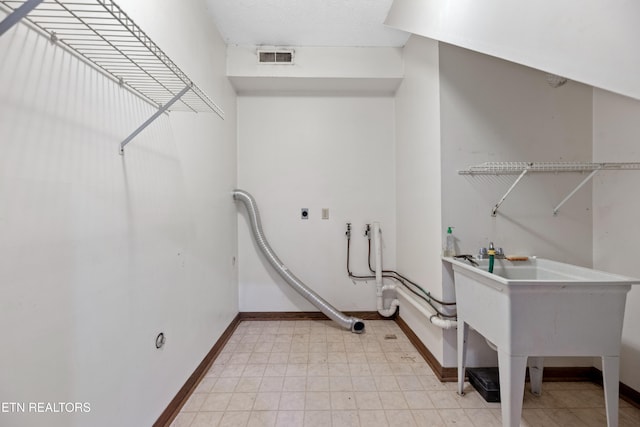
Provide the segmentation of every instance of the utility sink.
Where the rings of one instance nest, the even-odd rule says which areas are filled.
[[[626,296],[632,284],[639,284],[640,280],[546,259],[534,258],[524,261],[495,260],[493,273],[488,272],[488,260],[477,260],[480,266],[476,267],[465,261],[452,258],[442,258],[453,265],[458,321],[458,391],[462,395],[465,372],[466,344],[469,325],[497,346],[498,353],[503,427],[517,427],[520,423],[525,376],[528,359],[533,394],[541,394],[543,358],[547,356],[602,356],[608,427],[616,427],[618,422],[619,357]]]

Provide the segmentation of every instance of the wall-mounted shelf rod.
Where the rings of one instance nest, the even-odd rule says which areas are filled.
[[[123,155],[124,153],[124,147],[134,138],[161,115],[166,111],[176,102],[188,91],[192,88],[192,85],[188,85],[177,94],[165,105],[159,108],[157,112],[155,113],[125,139],[121,142],[120,147],[120,154]]]
[[[603,170],[640,170],[640,162],[619,162],[615,163],[611,162],[600,163],[586,162],[488,162],[478,165],[469,167],[468,169],[457,171],[461,175],[519,175],[515,181],[492,210],[491,216],[496,216],[498,209],[524,176],[531,173],[543,173],[590,172],[588,176],[579,183],[553,210],[553,214],[556,215],[561,207],[581,188],[588,182],[599,172]]]
[[[561,206],[569,200],[576,192],[596,175],[601,169],[599,168],[594,170],[587,176],[587,177],[576,186],[573,191],[571,191],[553,210],[553,214],[556,216]]]
[[[528,173],[529,169],[524,169],[515,181],[499,201],[494,207],[492,210],[492,216],[494,216],[495,217],[499,208],[511,192],[517,185],[526,174]]]
[[[0,23],[0,35],[22,19],[49,37],[51,41],[72,52],[102,71],[126,88],[159,108],[160,114],[154,114],[153,119],[167,111],[214,112],[224,119],[224,111],[209,98],[135,23],[113,0],[0,0],[0,9],[9,15]],[[154,120],[148,120],[121,143],[121,153],[123,147]]]

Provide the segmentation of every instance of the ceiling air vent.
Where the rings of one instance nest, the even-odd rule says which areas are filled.
[[[266,64],[293,64],[294,50],[274,49],[262,49],[257,51],[259,63]]]

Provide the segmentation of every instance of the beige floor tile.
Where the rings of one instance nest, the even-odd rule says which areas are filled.
[[[244,371],[246,365],[244,364],[227,364],[224,369],[220,375],[220,377],[238,377],[242,376],[242,372]]]
[[[408,405],[406,401],[402,392],[396,391],[391,391],[387,392],[380,392],[379,395],[384,409],[386,410],[405,409],[403,410],[409,409]]]
[[[227,406],[226,411],[248,411],[252,410],[256,399],[256,392],[250,393],[233,393]]]
[[[522,422],[523,426],[530,427],[561,427],[555,422],[551,418],[544,409],[522,409]],[[500,415],[496,416],[495,410],[491,410],[494,415],[494,417],[500,421],[501,417]]]
[[[261,377],[264,375],[267,365],[265,364],[247,364],[244,369],[241,376],[244,377]]]
[[[255,397],[255,402],[253,408],[254,411],[277,411],[279,406],[281,396],[281,392],[258,392]]]
[[[441,383],[396,324],[388,321],[367,321],[367,333],[360,335],[351,334],[329,321],[270,321],[266,322],[242,322],[174,421],[172,427],[229,425],[234,426],[298,427],[303,426],[360,426],[365,427],[388,426],[466,426],[483,427],[500,426],[501,415],[499,403],[488,403],[466,382],[464,396],[457,396],[455,383]],[[527,383],[523,404],[522,426],[537,427],[606,426],[603,389],[591,383],[557,383],[544,383],[542,396],[532,396]],[[623,427],[640,426],[640,410],[621,400],[619,425]],[[395,340],[384,339],[387,334],[395,334]]]
[[[329,372],[329,376],[342,377],[349,376],[350,374],[349,365],[346,363],[330,363],[328,364]]]
[[[353,392],[337,391],[330,392],[331,404],[331,410],[356,410],[356,401]]]
[[[561,409],[549,409],[547,413],[551,419],[553,421],[560,426],[565,427],[584,427],[584,423],[569,409],[559,408]]]
[[[217,378],[213,377],[207,377],[205,376],[200,382],[194,391],[194,393],[206,393],[210,392],[217,380]]]
[[[604,407],[604,398],[603,391],[587,390],[554,390],[547,392],[543,392],[542,398],[547,394],[560,404],[558,407],[565,408],[579,408],[600,407]]]
[[[400,388],[396,380],[396,376],[375,376],[374,379],[378,391],[382,392],[395,391],[400,391]]]
[[[442,409],[455,409],[460,408],[460,404],[458,402],[458,396],[456,392],[450,391],[441,391],[430,391],[429,396],[433,403],[435,408]]]
[[[374,391],[361,391],[363,392],[355,391],[354,394],[356,401],[356,405],[358,409],[363,410],[383,410],[382,402],[380,399],[379,393]]]
[[[327,410],[323,411],[307,410],[304,415],[304,427],[324,427],[331,426],[332,421],[331,418],[331,411]]]
[[[411,366],[415,375],[420,376],[435,376],[435,374],[429,365],[424,362],[418,362],[411,365]]]
[[[636,425],[640,425],[640,408],[630,407],[620,407],[619,412],[621,422],[634,423]]]
[[[352,383],[354,391],[375,391],[377,390],[375,382],[374,377],[370,376],[357,376],[351,378]]]
[[[602,412],[597,409],[593,408],[587,409],[571,409],[570,411],[578,418],[583,422],[585,427],[594,427],[607,426],[607,419],[606,414],[603,410]]]
[[[192,424],[190,424],[190,427],[207,427],[218,426],[225,412],[199,412],[194,419]]]
[[[438,410],[431,409],[429,410],[412,410],[413,416],[418,426],[423,427],[445,427],[445,423],[440,416]]]
[[[474,409],[463,409],[463,410],[467,417],[471,420],[472,424],[476,427],[502,427],[501,421],[496,418],[493,414],[491,410],[486,408],[478,409],[472,408]]]
[[[359,410],[358,413],[361,427],[388,427],[389,425],[385,414],[383,410]]]
[[[385,413],[390,427],[418,427],[411,411],[407,410],[385,410]]]
[[[248,420],[247,427],[275,427],[278,411],[253,411],[250,415]]]
[[[368,364],[366,363],[356,363],[354,364],[349,364],[349,372],[350,376],[367,376],[371,375],[371,372]]]
[[[284,381],[284,377],[263,377],[260,387],[259,392],[272,392],[281,391],[283,387]]]
[[[240,378],[234,390],[236,392],[258,392],[259,388],[263,378],[257,377],[244,377]]]
[[[458,403],[461,408],[478,409],[487,408],[486,401],[479,395],[477,391],[472,389],[469,391],[465,391],[465,394],[462,396],[458,395],[454,390],[453,395],[456,399]]]
[[[284,364],[288,363],[289,354],[290,353],[287,352],[283,353],[269,353],[268,364]]]
[[[292,345],[292,351],[289,355],[289,358],[288,363],[291,364],[307,364],[308,362],[309,357],[309,353],[305,352],[295,352]]]
[[[347,364],[348,362],[348,357],[346,353],[342,352],[332,352],[327,354],[327,362],[330,364]]]
[[[290,376],[288,377],[295,376],[293,377],[306,376],[307,374],[307,364],[294,364],[288,363],[287,368],[285,376]]]
[[[307,386],[307,377],[285,377],[283,383],[282,390],[288,392],[301,391],[305,391]]]
[[[467,427],[474,427],[474,425],[469,417],[465,413],[463,409],[439,409],[438,411],[440,416],[443,420],[446,426]]]
[[[282,392],[279,408],[280,411],[305,410],[306,393],[303,391],[293,391],[289,392]]]
[[[325,362],[325,364],[315,363],[309,363],[307,367],[307,376],[311,377],[318,376],[327,376],[329,375],[329,371],[328,366]]]
[[[271,347],[270,351],[273,353],[289,353],[291,349],[291,343],[289,342],[274,342]]]
[[[194,412],[180,412],[176,417],[170,425],[170,427],[189,427],[194,419],[198,414]]]
[[[394,375],[414,375],[413,369],[412,368],[410,364],[396,363],[389,363],[391,370]]]
[[[220,427],[246,427],[250,416],[250,412],[246,411],[235,411],[233,412],[225,412],[220,421],[218,425]]]
[[[429,396],[428,392],[424,391],[405,391],[403,393],[406,401],[410,409],[433,409],[435,408]]]
[[[251,355],[248,360],[246,364],[267,364],[270,356],[270,353],[251,353]]]
[[[369,366],[373,376],[380,376],[393,375],[393,371],[388,363],[369,363]]]
[[[352,391],[353,387],[352,380],[350,376],[346,376],[342,377],[329,377],[329,387],[330,391]]]
[[[309,346],[308,342],[301,342],[293,340],[291,347],[291,354],[303,354],[307,355],[308,358]],[[298,363],[307,363],[305,362],[295,362]]]
[[[332,411],[332,427],[360,427],[360,423],[357,411],[353,410],[351,411],[346,410],[342,411]]]
[[[381,352],[368,352],[368,350],[365,354],[365,357],[368,363],[387,363],[387,359],[386,358],[385,353]]]
[[[426,375],[428,376],[419,376],[417,377],[422,384],[425,390],[447,390],[446,384],[439,381],[436,376],[432,376]]]
[[[326,365],[328,362],[328,354],[326,351],[314,352],[310,350],[309,357],[309,364],[321,364]]]
[[[279,411],[277,415],[276,423],[276,427],[284,427],[303,426],[304,422],[305,411]]]
[[[313,411],[318,410],[330,410],[331,408],[330,392],[306,392],[305,405],[305,409]]]
[[[329,377],[307,377],[307,382],[306,391],[329,391],[330,389],[329,381]]]
[[[267,364],[265,368],[263,376],[267,377],[284,377],[286,373],[287,367],[288,366],[285,362],[285,364]]]
[[[396,380],[399,386],[401,391],[415,391],[424,390],[424,387],[420,381],[419,378],[413,375],[397,375]]]
[[[205,375],[207,377],[219,377],[221,373],[224,369],[224,365],[219,365],[213,364],[210,369],[209,369]]]
[[[240,377],[220,377],[216,382],[212,388],[210,392],[234,392],[235,388],[239,382]]]
[[[195,412],[199,411],[202,405],[207,398],[209,393],[193,393],[189,398],[180,411],[185,412]]]

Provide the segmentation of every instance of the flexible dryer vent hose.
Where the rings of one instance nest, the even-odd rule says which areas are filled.
[[[245,206],[249,215],[252,230],[255,241],[264,255],[272,266],[289,285],[323,313],[343,328],[348,329],[355,333],[360,333],[364,332],[365,328],[364,322],[360,319],[353,317],[347,316],[336,309],[307,286],[299,279],[282,263],[268,243],[263,233],[258,208],[254,199],[248,192],[241,190],[233,190],[233,196],[234,200],[242,202]]]

